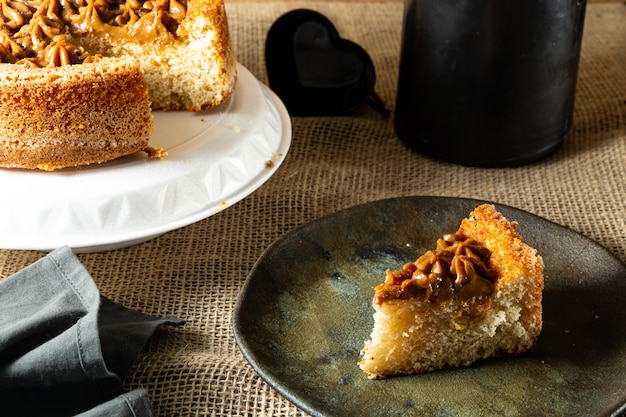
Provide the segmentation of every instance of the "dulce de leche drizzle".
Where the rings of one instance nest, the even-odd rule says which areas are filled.
[[[461,300],[478,299],[486,300],[493,292],[497,276],[496,272],[488,267],[490,251],[472,239],[467,239],[457,234],[449,234],[438,240],[436,250],[430,250],[413,262],[405,264],[401,270],[392,271],[388,269],[385,283],[377,286],[374,301],[379,305],[390,299],[400,299],[419,298],[432,302],[443,301],[454,297]]]
[[[186,15],[186,0],[0,0],[0,63],[22,64],[33,67],[46,67],[86,63],[98,60],[101,55],[89,53],[80,41],[81,37],[88,34],[94,34],[106,40],[119,42],[127,40],[137,43],[146,43],[156,41],[166,41],[173,37],[180,23]]]

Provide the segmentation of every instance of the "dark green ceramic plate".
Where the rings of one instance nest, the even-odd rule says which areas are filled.
[[[252,270],[238,301],[234,315],[233,330],[241,351],[263,379],[294,404],[314,416],[569,416],[612,416],[626,409],[626,266],[604,248],[571,230],[518,209],[496,204],[496,208],[508,218],[519,222],[519,231],[526,242],[537,249],[545,260],[544,327],[535,349],[519,357],[486,360],[464,369],[454,369],[421,375],[370,381],[358,367],[359,353],[373,326],[371,301],[374,286],[382,281],[386,268],[396,268],[430,248],[442,234],[456,231],[461,220],[482,201],[465,199],[432,197],[408,197],[377,201],[338,212],[301,227],[282,237],[269,248]]]

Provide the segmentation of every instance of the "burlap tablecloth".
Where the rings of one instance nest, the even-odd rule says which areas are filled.
[[[568,227],[598,242],[626,262],[626,4],[613,3],[588,5],[580,66],[574,128],[563,147],[552,157],[529,166],[507,169],[470,168],[434,161],[409,150],[394,136],[392,121],[367,108],[351,116],[328,118],[293,118],[293,144],[282,166],[264,186],[242,201],[217,215],[157,238],[145,244],[104,253],[80,254],[80,259],[93,276],[102,293],[113,301],[149,314],[181,317],[187,320],[185,327],[160,329],[148,345],[126,382],[127,389],[142,387],[148,389],[156,416],[288,416],[304,414],[261,381],[239,352],[231,331],[231,314],[242,285],[255,261],[276,238],[300,225],[343,208],[382,198],[411,195],[461,196],[489,200],[518,207]],[[334,22],[341,35],[360,44],[371,54],[377,71],[376,91],[391,110],[394,106],[399,56],[402,7],[401,3],[310,3],[283,2],[277,3],[227,3],[228,17],[239,61],[261,81],[267,83],[263,50],[266,32],[275,19],[288,10],[304,7],[320,11]],[[0,277],[6,277],[45,255],[41,252],[1,250],[0,255]]]

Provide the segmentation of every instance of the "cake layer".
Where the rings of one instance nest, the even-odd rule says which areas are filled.
[[[18,72],[12,64],[0,64],[0,166],[8,167],[35,168],[49,170],[72,166],[103,162],[128,154],[146,149],[153,129],[153,123],[146,83],[142,70],[136,61],[131,58],[104,58],[97,63],[47,68],[44,74],[39,68],[20,67]]]
[[[102,0],[98,1],[18,0],[4,3],[0,15],[0,62],[41,68],[46,72],[48,67],[79,64],[98,60],[100,55],[112,57],[133,56],[141,63],[147,79],[152,106],[156,109],[197,111],[217,106],[225,101],[233,91],[236,80],[236,59],[232,47],[223,0],[182,0],[138,1]]]

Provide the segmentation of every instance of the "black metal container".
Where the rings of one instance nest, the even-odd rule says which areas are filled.
[[[399,79],[395,117],[396,134],[408,145],[418,151],[449,162],[478,166],[513,166],[529,163],[548,156],[558,148],[571,127],[586,0],[406,0],[405,4]]]

